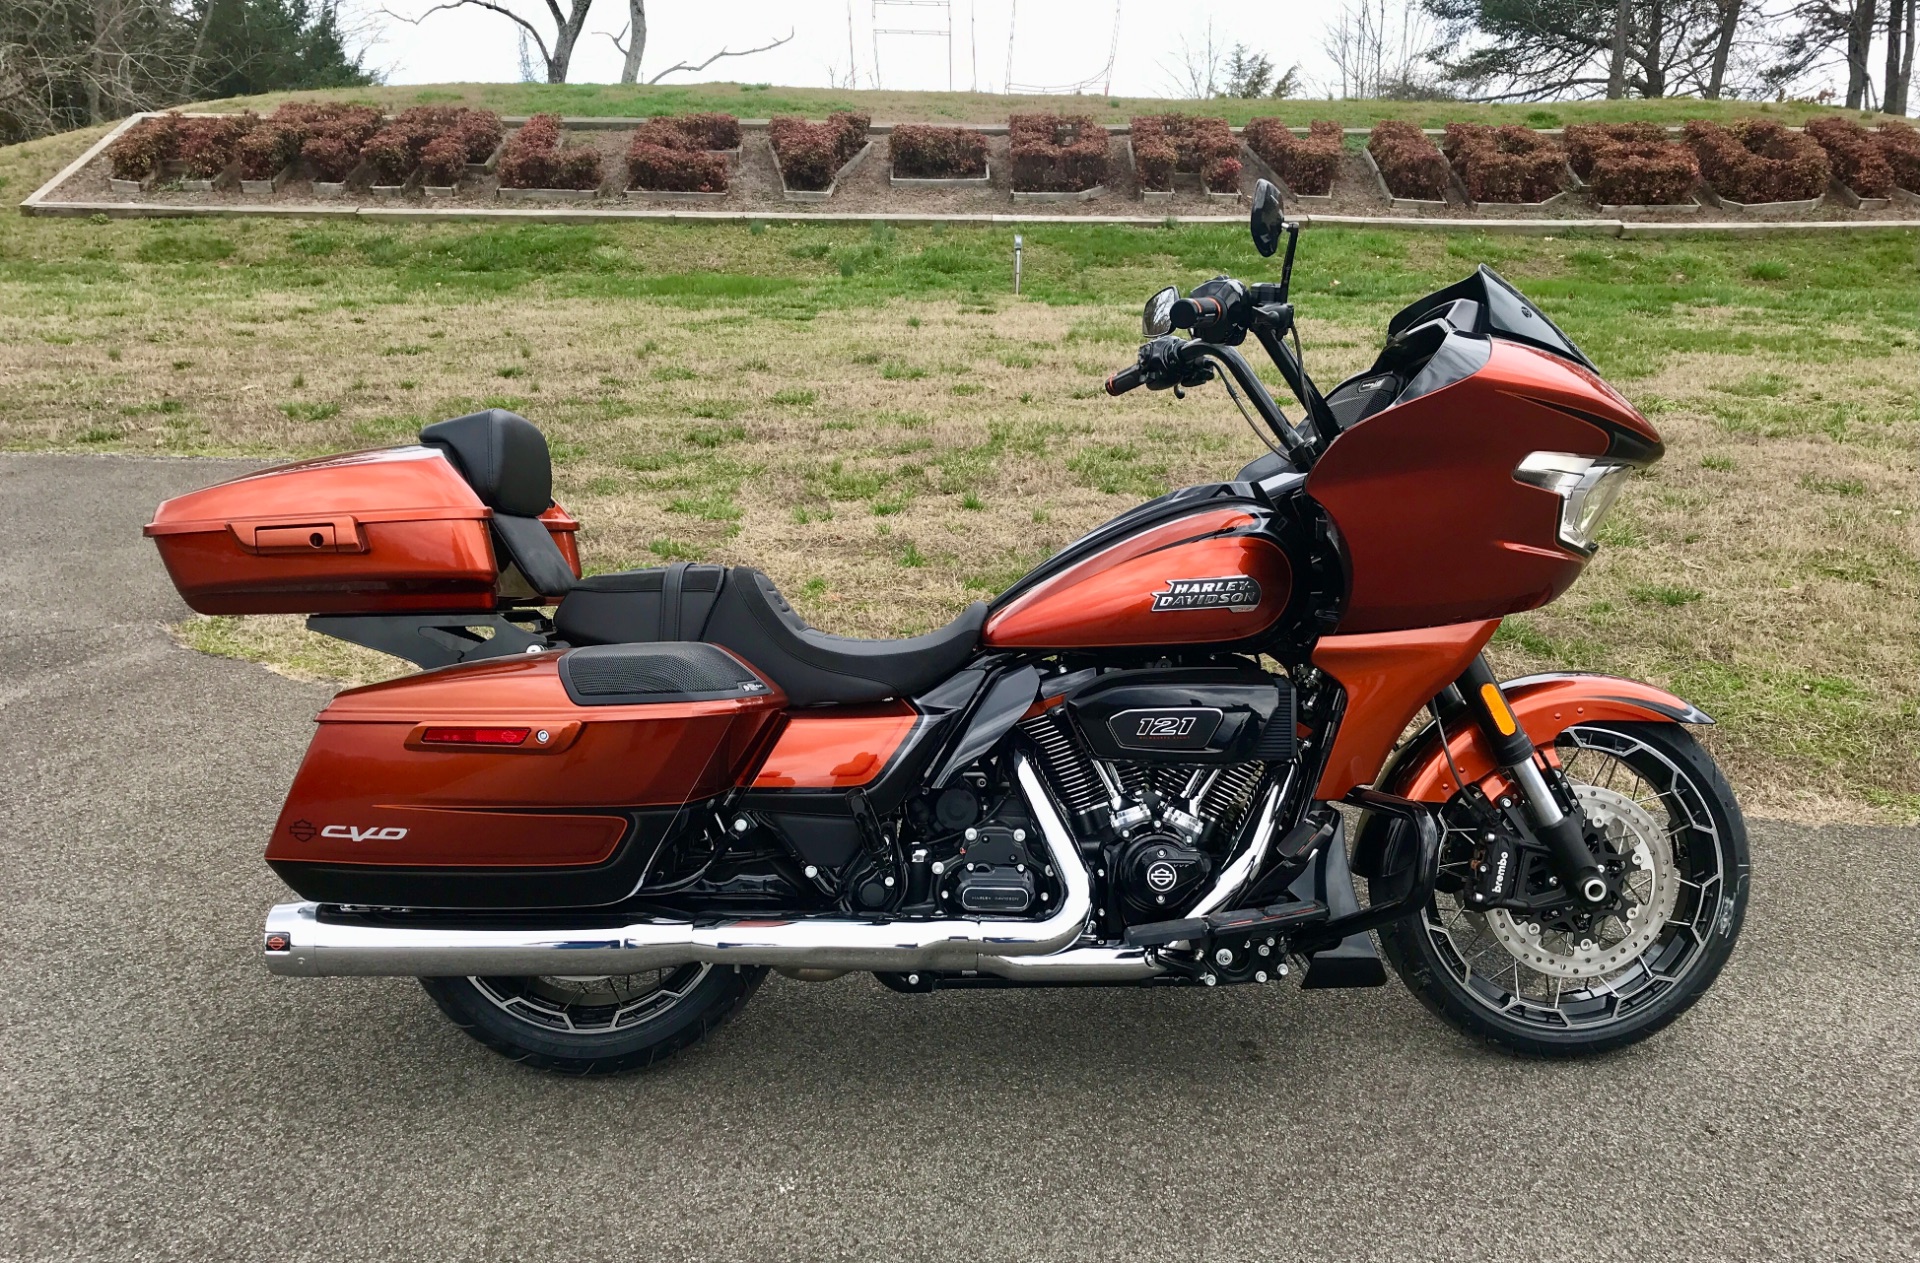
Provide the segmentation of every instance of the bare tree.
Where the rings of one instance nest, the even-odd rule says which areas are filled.
[[[1738,33],[1743,7],[1743,0],[1717,0],[1720,13],[1720,24],[1716,36],[1708,82],[1703,94],[1706,99],[1719,100],[1725,87],[1729,59]]]
[[[609,34],[609,38],[624,57],[621,83],[636,84],[647,37],[647,23],[644,0],[629,0],[630,20],[628,27],[617,36]],[[697,73],[722,58],[747,56],[771,50],[792,41],[796,29],[790,28],[788,35],[751,49],[735,50],[724,48],[698,63],[680,62],[657,73],[646,81],[649,85],[658,83],[668,75],[679,72]]]
[[[1628,42],[1631,29],[1631,0],[1618,0],[1615,12],[1606,97],[1611,100],[1624,99],[1626,87],[1626,65]]]
[[[1322,47],[1338,73],[1340,96],[1348,98],[1408,97],[1422,95],[1427,77],[1422,69],[1429,40],[1428,27],[1412,5],[1389,5],[1388,0],[1349,0],[1338,18],[1329,29]]]
[[[547,82],[554,85],[566,82],[572,56],[594,0],[570,0],[570,9],[563,12],[557,0],[542,0],[554,27],[550,36],[505,3],[494,0],[441,0],[414,18],[386,10],[389,15],[416,26],[435,13],[470,8],[484,9],[505,17],[517,25],[537,50],[546,68]]]
[[[1905,116],[1908,108],[1915,41],[1916,18],[1920,18],[1920,0],[1889,0],[1887,31],[1888,42],[1882,108],[1885,113]]]
[[[1209,99],[1216,95],[1216,85],[1220,78],[1225,51],[1216,41],[1213,26],[1209,20],[1203,36],[1197,44],[1190,42],[1184,34],[1180,37],[1178,59],[1170,64],[1162,62],[1162,67],[1177,96],[1188,99]]]

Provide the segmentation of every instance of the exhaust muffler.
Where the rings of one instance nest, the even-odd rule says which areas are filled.
[[[1068,948],[1083,935],[1091,909],[1091,883],[1072,836],[1028,758],[1016,757],[1015,774],[1063,887],[1061,905],[1043,920],[960,919],[883,922],[861,920],[736,918],[702,922],[644,921],[617,927],[492,929],[398,926],[321,919],[321,904],[304,902],[276,905],[264,925],[268,971],[285,976],[450,976],[617,975],[699,962],[797,969],[895,972],[979,970],[1005,959],[1047,955]]]

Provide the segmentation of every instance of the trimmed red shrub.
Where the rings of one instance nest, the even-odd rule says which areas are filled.
[[[1136,176],[1143,191],[1171,191],[1173,178],[1178,162],[1178,149],[1156,120],[1144,118],[1133,119],[1130,140]]]
[[[1202,174],[1221,159],[1236,159],[1241,148],[1225,119],[1179,114],[1135,117],[1129,121],[1136,168],[1143,189],[1170,191],[1172,174]]]
[[[1236,157],[1217,157],[1208,163],[1202,173],[1203,183],[1208,191],[1218,193],[1237,193],[1243,165]]]
[[[1009,124],[1013,189],[1017,191],[1047,191],[1080,192],[1105,183],[1110,173],[1110,142],[1107,131],[1087,116],[1062,116],[1046,114],[1011,115]]]
[[[299,156],[302,135],[296,130],[277,124],[269,120],[254,129],[241,138],[236,149],[240,177],[249,180],[270,180]]]
[[[707,112],[678,116],[669,120],[679,132],[693,142],[692,147],[701,150],[731,150],[741,147],[741,133],[738,119],[729,113]]]
[[[1861,198],[1884,198],[1890,196],[1894,185],[1893,172],[1872,134],[1851,120],[1841,116],[1828,116],[1809,120],[1803,128],[1826,153],[1836,178]]]
[[[1729,127],[1698,120],[1687,123],[1683,130],[1698,159],[1702,174],[1720,196],[1735,202],[1748,204],[1813,199],[1823,194],[1830,180],[1830,164],[1824,151],[1810,135],[1791,131],[1770,119],[1742,119]]]
[[[107,151],[112,177],[126,180],[144,180],[157,173],[163,164],[173,159],[177,150],[178,140],[177,129],[181,118],[176,114],[168,113],[141,120],[116,139]]]
[[[1460,174],[1468,196],[1476,202],[1509,203],[1539,203],[1560,192],[1566,159],[1562,151],[1548,138],[1528,128],[1512,125],[1497,127],[1466,124],[1448,124],[1441,147]]]
[[[470,152],[466,137],[458,132],[447,132],[427,142],[420,151],[419,164],[423,184],[438,187],[450,187],[458,184],[465,174]]]
[[[210,179],[218,175],[234,162],[241,139],[254,129],[258,122],[256,116],[249,113],[229,116],[184,116],[176,127],[178,160],[189,178]]]
[[[1156,113],[1131,120],[1133,135],[1133,165],[1140,178],[1140,187],[1163,191],[1173,187],[1173,175],[1203,175],[1222,159],[1237,159],[1241,147],[1226,119],[1210,119],[1187,113]]]
[[[1686,203],[1699,180],[1699,166],[1691,150],[1678,142],[1664,141],[1652,143],[1628,142],[1612,144],[1596,150],[1587,175],[1594,198],[1603,205],[1674,205]]]
[[[1575,173],[1583,180],[1588,178],[1593,168],[1595,156],[1599,150],[1615,144],[1639,145],[1673,143],[1664,126],[1652,123],[1615,123],[1611,124],[1576,124],[1565,127],[1563,138],[1569,164]]]
[[[507,140],[499,166],[501,187],[521,189],[544,188],[587,190],[599,187],[602,181],[601,159],[596,151],[584,146],[561,147],[561,121],[558,115],[540,114],[533,116]]]
[[[1873,135],[1874,139],[1883,159],[1889,166],[1895,187],[1920,193],[1920,130],[1901,120],[1889,120],[1879,124]]]
[[[707,151],[713,133],[704,123],[688,128],[686,119],[656,118],[644,123],[635,130],[627,152],[628,187],[659,191],[726,192],[729,182],[727,154]],[[726,118],[731,116],[709,115],[694,118]]]
[[[1392,195],[1396,197],[1435,200],[1444,200],[1449,182],[1449,166],[1446,158],[1417,126],[1403,121],[1387,120],[1375,125],[1370,134],[1368,148],[1380,170]]]
[[[451,130],[461,142],[466,162],[476,164],[486,162],[502,142],[504,131],[499,115],[491,111],[469,109]]]
[[[978,178],[987,175],[989,144],[985,134],[966,128],[902,124],[895,127],[890,137],[890,153],[894,174],[908,178],[943,179]]]
[[[830,114],[824,123],[814,124],[795,116],[777,116],[769,121],[769,137],[785,183],[791,189],[822,192],[831,186],[839,169],[854,157],[865,144],[870,118],[866,115],[843,111]]]
[[[317,182],[343,183],[359,164],[359,147],[337,133],[309,137],[301,147],[301,157],[313,170],[313,177]]]
[[[404,184],[418,167],[418,152],[414,143],[414,132],[396,123],[383,128],[368,139],[361,149],[361,156],[371,169],[374,185],[391,186]]]
[[[1329,193],[1344,151],[1344,133],[1339,124],[1326,120],[1315,120],[1310,123],[1308,138],[1299,138],[1276,117],[1262,116],[1249,121],[1243,133],[1249,148],[1272,168],[1293,194],[1325,197]]]

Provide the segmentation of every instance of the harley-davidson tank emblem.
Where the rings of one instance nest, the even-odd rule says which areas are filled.
[[[1256,580],[1244,575],[1207,578],[1169,579],[1165,590],[1153,593],[1152,612],[1223,608],[1239,612],[1255,611],[1261,601],[1261,589]]]

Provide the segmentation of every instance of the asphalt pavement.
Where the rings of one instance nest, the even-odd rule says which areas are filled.
[[[140,528],[159,499],[230,473],[220,462],[3,454],[0,461],[0,938],[0,1259],[333,1260],[927,1259],[948,1260],[1916,1259],[1920,1247],[1920,921],[1913,891],[1920,831],[1752,822],[1755,876],[1744,937],[1716,988],[1672,1029],[1627,1052],[1574,1065],[1523,1062],[1468,1046],[1401,988],[1304,994],[1294,986],[1168,991],[1085,989],[893,995],[864,975],[813,985],[776,978],[711,1042],[650,1075],[584,1082],[510,1065],[449,1025],[409,979],[273,979],[258,959],[261,913],[286,894],[259,856],[327,689],[176,647],[164,625],[186,614]]]

